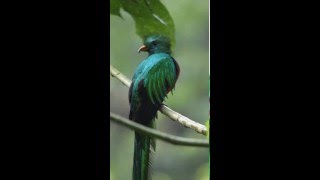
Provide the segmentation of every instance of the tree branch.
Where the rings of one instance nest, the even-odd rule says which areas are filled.
[[[207,130],[206,126],[205,126],[190,119],[174,111],[168,107],[164,105],[162,105],[159,110],[161,113],[167,116],[174,121],[177,121],[184,126],[188,128],[192,129],[197,132],[201,134],[206,135],[207,134]],[[129,79],[119,71],[110,64],[110,72],[111,76],[115,77],[122,82],[125,86],[130,87],[131,81],[130,79]]]
[[[165,133],[159,131],[142,125],[133,121],[131,121],[125,118],[111,112],[110,113],[110,120],[123,125],[129,128],[139,132],[145,135],[156,138],[175,145],[195,146],[198,147],[209,147],[209,141],[205,140],[188,138],[184,138],[176,136],[175,136]]]

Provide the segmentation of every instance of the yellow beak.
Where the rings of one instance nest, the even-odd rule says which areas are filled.
[[[148,47],[144,45],[143,45],[138,49],[138,53],[140,53],[140,51],[148,51]]]

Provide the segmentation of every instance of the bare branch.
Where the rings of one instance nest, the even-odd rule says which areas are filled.
[[[112,120],[117,123],[121,124],[129,128],[139,132],[145,135],[153,137],[175,145],[195,146],[198,147],[209,147],[209,141],[207,140],[198,139],[186,138],[175,136],[147,127],[133,121],[131,121],[125,118],[111,112],[110,113],[110,120]]]
[[[201,134],[205,135],[207,134],[207,130],[206,126],[205,126],[190,119],[174,111],[168,107],[164,105],[162,105],[159,111],[171,119],[180,123],[184,126],[188,128],[192,129],[197,132]],[[119,71],[110,64],[110,74],[114,77],[115,77],[122,82],[125,86],[130,87],[131,81],[130,79],[129,79]]]
[[[162,105],[160,108],[160,112],[167,116],[174,121],[177,121],[184,126],[188,128],[192,129],[201,134],[206,135],[207,131],[207,130],[206,126],[205,126],[190,119],[180,114],[179,113],[172,110],[168,107],[166,105]]]
[[[129,79],[120,72],[115,68],[111,65],[110,66],[110,74],[114,77],[115,77],[121,81],[125,86],[130,87],[131,83],[131,80]]]

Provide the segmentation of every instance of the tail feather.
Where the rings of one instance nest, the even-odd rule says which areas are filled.
[[[151,173],[153,154],[151,153],[155,152],[155,139],[144,135],[140,133],[136,132],[135,132],[134,153],[133,175],[133,180],[150,180],[151,178]],[[152,128],[153,124],[153,122],[152,121],[151,126]]]

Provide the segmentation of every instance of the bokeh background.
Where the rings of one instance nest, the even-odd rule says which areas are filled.
[[[173,95],[169,94],[165,103],[174,110],[204,125],[209,118],[209,39],[209,0],[200,1],[188,0],[178,1],[162,0],[161,2],[166,6],[174,21],[175,25],[175,29],[176,45],[174,51],[173,56],[180,65],[181,72]],[[153,162],[153,180],[205,180],[209,179],[209,148],[204,148],[174,145],[158,140],[157,140],[156,151]],[[142,45],[142,40],[136,35],[134,22],[131,16],[121,9],[123,19],[117,16],[110,15],[110,56],[111,64],[125,75],[131,79],[135,69],[142,60],[147,57],[147,52],[137,53],[138,48]],[[114,123],[110,121],[110,176],[111,180],[127,180],[131,179],[133,162],[134,132],[129,129]],[[128,94],[128,88],[120,83],[117,79],[110,76],[110,111],[121,115],[128,118],[129,109]],[[206,137],[184,127],[168,118],[160,113],[156,122],[158,130],[182,137],[196,138],[205,139]]]

